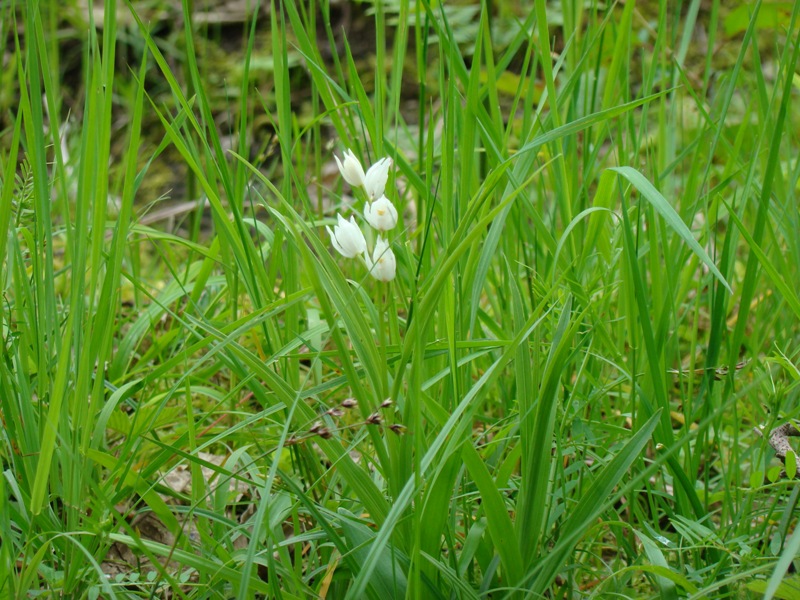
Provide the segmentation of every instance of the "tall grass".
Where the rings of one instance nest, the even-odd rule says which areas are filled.
[[[336,25],[342,6],[288,2],[255,7],[241,33],[243,65],[225,106],[213,92],[212,34],[195,24],[198,7],[185,1],[169,40],[136,5],[106,2],[102,21],[70,33],[81,46],[82,105],[67,106],[62,86],[64,23],[57,4],[32,0],[1,5],[5,66],[17,76],[6,129],[0,132],[0,275],[2,279],[0,590],[9,597],[362,598],[797,597],[795,513],[798,498],[791,452],[783,473],[765,432],[798,417],[800,296],[791,281],[799,276],[797,86],[800,5],[699,3],[547,3],[458,6],[401,0],[350,7],[375,38],[374,54]],[[402,216],[390,236],[398,274],[387,284],[331,251],[325,226],[363,211],[362,199],[329,166],[349,148],[367,165],[387,155],[394,161],[387,192]],[[169,156],[197,205],[184,228],[149,227],[142,218],[155,166]],[[270,57],[269,83],[255,86],[256,64]],[[261,149],[252,132],[266,123],[273,136]]]

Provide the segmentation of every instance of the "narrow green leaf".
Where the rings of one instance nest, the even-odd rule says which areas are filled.
[[[733,210],[729,206],[729,214],[731,219],[747,243],[751,253],[759,263],[777,288],[795,315],[800,319],[800,299],[793,288],[782,274],[776,269],[774,264],[760,247],[754,238],[744,225],[741,220]]]
[[[504,501],[480,455],[470,443],[465,443],[461,455],[467,468],[479,491],[489,532],[496,550],[499,554],[505,575],[509,581],[521,581],[523,570],[523,563],[510,515]]]
[[[641,532],[635,531],[636,535],[642,544],[648,559],[653,565],[669,570],[669,566],[662,552],[655,542],[647,536]],[[665,600],[677,600],[678,596],[675,581],[672,579],[659,575],[655,578],[660,591],[661,597]]]
[[[800,529],[795,529],[791,536],[784,546],[783,550],[775,566],[772,574],[768,581],[767,587],[764,593],[764,600],[772,600],[777,594],[781,586],[792,563],[800,552]]]
[[[641,456],[642,451],[651,438],[659,423],[660,411],[656,411],[630,439],[611,461],[601,469],[585,492],[581,494],[580,499],[577,504],[567,517],[562,527],[558,543],[547,555],[543,561],[531,570],[538,573],[530,588],[532,593],[544,594],[563,565],[563,562],[590,526],[615,499],[614,490],[628,471],[635,460]]]
[[[695,239],[691,232],[671,205],[661,194],[641,173],[630,167],[613,167],[609,169],[618,173],[632,184],[665,220],[670,227],[679,235],[729,292],[733,293],[730,286],[712,260]]]
[[[392,598],[404,598],[408,583],[406,575],[400,563],[397,549],[387,544],[380,554],[372,576],[369,581],[372,596],[379,599]],[[375,539],[375,533],[363,524],[358,522],[355,516],[340,508],[342,529],[351,553],[353,553],[358,564],[363,564]],[[405,562],[409,562],[406,557]]]

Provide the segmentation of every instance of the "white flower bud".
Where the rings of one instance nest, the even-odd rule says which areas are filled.
[[[390,247],[389,243],[379,236],[374,249],[372,258],[370,259],[369,254],[365,253],[364,257],[371,274],[376,279],[380,281],[388,282],[394,279],[396,274],[396,259]]]
[[[398,219],[398,213],[394,206],[385,196],[382,196],[371,203],[366,204],[364,210],[364,216],[368,223],[375,229],[381,231],[388,231],[392,229],[397,225]]]
[[[339,253],[348,258],[353,258],[367,251],[366,241],[363,234],[352,216],[349,221],[345,220],[341,215],[337,215],[338,219],[338,223],[332,231],[330,227],[326,227],[331,238],[333,246]]]
[[[344,161],[342,162],[338,157],[334,155],[338,167],[344,179],[352,186],[356,187],[365,185],[365,174],[362,166],[351,149],[347,149],[344,154]]]
[[[388,178],[388,173],[393,160],[389,157],[385,157],[370,167],[367,172],[364,179],[364,188],[371,202],[383,196]]]

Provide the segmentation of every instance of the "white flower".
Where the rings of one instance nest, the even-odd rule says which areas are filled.
[[[376,242],[372,259],[370,259],[368,252],[363,255],[371,274],[374,278],[380,281],[388,282],[394,279],[396,274],[396,259],[389,245],[389,243],[379,236]]]
[[[348,258],[353,258],[367,251],[366,241],[363,234],[352,216],[348,222],[338,213],[338,223],[333,230],[326,226],[334,247],[339,253]]]
[[[388,173],[393,160],[389,157],[385,157],[374,164],[369,168],[365,176],[363,185],[370,201],[373,201],[383,196],[388,177]]]
[[[381,231],[388,231],[394,228],[398,221],[398,214],[394,205],[384,196],[382,196],[371,203],[366,203],[364,210],[364,216],[368,223],[375,229]]]
[[[338,167],[344,179],[352,186],[365,186],[365,174],[362,166],[352,150],[347,149],[344,154],[344,163],[338,157],[334,155]]]

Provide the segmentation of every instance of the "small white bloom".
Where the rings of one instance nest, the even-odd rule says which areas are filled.
[[[365,185],[365,174],[362,166],[352,150],[347,149],[344,154],[344,161],[342,162],[338,157],[334,155],[338,167],[344,179],[352,186],[356,187]]]
[[[369,254],[365,252],[364,257],[368,268],[373,277],[380,281],[388,282],[394,279],[396,274],[396,259],[390,247],[389,243],[379,236],[376,242],[371,260]]]
[[[367,172],[364,179],[364,188],[371,202],[383,196],[388,178],[388,173],[393,160],[389,157],[385,157],[370,167]]]
[[[384,196],[382,196],[371,203],[366,203],[364,210],[364,216],[368,223],[375,229],[381,231],[388,231],[392,229],[397,225],[398,219],[398,214],[396,209],[392,203]]]
[[[338,223],[333,230],[328,226],[325,226],[331,238],[333,246],[339,253],[348,258],[353,258],[367,251],[366,241],[363,234],[352,216],[349,221],[345,220],[339,213],[338,218]]]

